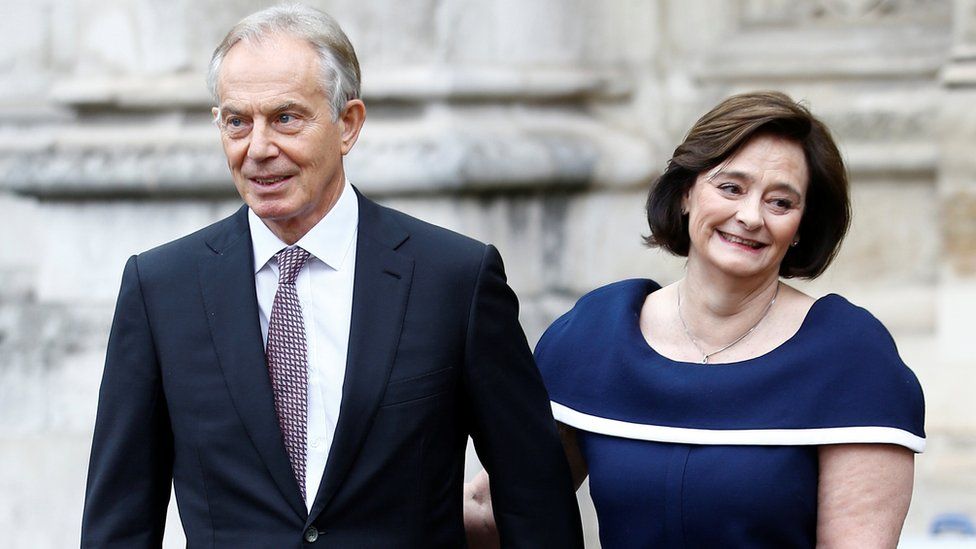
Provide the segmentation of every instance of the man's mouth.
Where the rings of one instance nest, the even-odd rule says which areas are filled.
[[[741,245],[753,249],[760,249],[766,247],[767,244],[757,241],[737,236],[721,231],[717,231],[723,239],[731,243]]]
[[[272,176],[270,177],[253,177],[249,178],[250,181],[258,185],[265,186],[270,186],[281,182],[285,180],[290,178],[290,176]]]

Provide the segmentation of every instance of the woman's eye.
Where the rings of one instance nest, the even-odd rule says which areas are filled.
[[[736,184],[732,183],[724,183],[719,185],[719,189],[727,193],[732,194],[740,194],[741,190],[740,186]]]
[[[786,199],[774,199],[770,201],[770,202],[773,207],[779,210],[787,210],[792,209],[793,205],[793,201]]]

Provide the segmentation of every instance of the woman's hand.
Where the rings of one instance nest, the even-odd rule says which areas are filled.
[[[500,542],[494,518],[490,496],[488,472],[482,470],[471,482],[464,485],[463,496],[463,521],[469,549],[496,549],[500,547]]]
[[[564,450],[571,472],[574,490],[578,490],[588,475],[588,467],[579,448],[576,432],[576,429],[560,422],[557,422],[557,427]]]
[[[501,545],[493,512],[490,491],[488,473],[483,469],[470,483],[465,483],[463,491],[463,521],[469,549],[498,549]],[[578,489],[587,476],[587,466],[578,446],[575,429],[564,424],[557,423],[558,430],[571,471],[574,489]]]
[[[913,484],[914,454],[906,448],[888,444],[843,444],[821,446],[819,451],[820,471],[818,496],[817,548],[896,548],[910,503]]]

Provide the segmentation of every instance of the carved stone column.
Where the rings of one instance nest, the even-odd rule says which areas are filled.
[[[939,227],[943,249],[940,256],[936,324],[936,351],[931,358],[935,366],[924,381],[928,406],[927,419],[931,452],[919,462],[920,474],[925,480],[918,495],[933,512],[963,512],[976,519],[976,503],[971,496],[976,490],[976,417],[973,413],[973,389],[976,385],[976,350],[973,327],[976,323],[976,108],[976,0],[954,0],[953,41],[948,59],[941,74],[942,95],[939,122],[939,157],[936,188],[939,202]]]
[[[946,359],[971,371],[976,370],[976,351],[973,347],[972,328],[976,312],[976,151],[976,66],[976,0],[955,0],[954,41],[950,59],[941,75],[945,98],[942,102],[940,157],[938,180],[938,190],[941,208],[941,229],[944,244],[943,259],[941,267],[941,294],[939,319],[940,351]],[[976,428],[976,421],[969,427]]]
[[[951,59],[943,73],[945,92],[943,123],[942,159],[940,165],[939,190],[943,208],[942,229],[945,241],[944,265],[942,270],[944,294],[940,319],[940,332],[944,335],[942,349],[948,358],[967,362],[970,368],[976,365],[976,353],[972,347],[972,323],[976,306],[976,153],[976,111],[973,107],[976,103],[976,0],[955,0],[954,44]]]

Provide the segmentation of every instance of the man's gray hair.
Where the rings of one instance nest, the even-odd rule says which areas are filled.
[[[233,46],[242,41],[256,43],[273,36],[286,36],[306,40],[318,54],[321,71],[321,86],[330,101],[333,121],[337,121],[347,101],[360,98],[360,69],[354,48],[336,21],[326,13],[300,4],[286,4],[270,7],[252,14],[238,22],[228,33],[214,52],[209,67],[207,83],[214,100],[219,104],[217,81],[222,63],[227,53]]]

